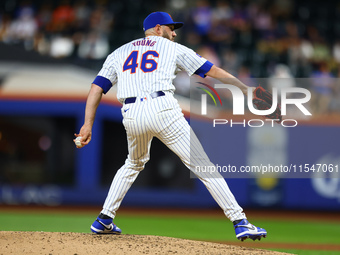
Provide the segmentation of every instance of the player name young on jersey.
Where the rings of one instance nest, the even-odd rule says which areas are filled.
[[[145,39],[144,37],[144,39],[133,42],[131,43],[135,46],[149,46],[151,47],[155,45],[156,41],[153,41],[149,39]]]

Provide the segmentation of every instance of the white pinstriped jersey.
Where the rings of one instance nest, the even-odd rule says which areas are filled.
[[[122,46],[109,55],[103,65],[98,75],[108,79],[113,85],[117,84],[117,99],[122,102],[125,98],[134,97],[141,97],[156,91],[175,91],[173,80],[176,76],[178,69],[186,71],[189,76],[195,73],[207,60],[197,54],[192,50],[182,45],[159,36],[149,36],[149,37],[138,39],[130,42]],[[108,92],[104,90],[104,93]]]
[[[165,93],[161,96],[148,100],[151,93],[158,91],[167,91],[174,92],[173,80],[176,76],[178,69],[186,71],[190,77],[193,73],[203,76],[209,71],[213,64],[198,55],[192,50],[184,46],[159,36],[150,36],[135,40],[122,46],[109,55],[93,83],[101,87],[105,94],[113,85],[117,84],[117,99],[123,103],[125,98],[136,97],[143,99],[124,104],[122,108],[123,124],[127,134],[129,153],[124,165],[117,171],[104,204],[102,214],[114,218],[122,200],[127,192],[150,157],[150,148],[153,137],[157,137],[161,141],[178,156],[187,167],[201,179],[213,197],[223,210],[226,216],[232,221],[245,218],[243,210],[238,204],[225,181],[219,173],[195,173],[196,166],[213,166],[196,136],[185,119],[178,103],[171,93]]]

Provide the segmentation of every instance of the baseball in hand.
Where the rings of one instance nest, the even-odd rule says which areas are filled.
[[[82,145],[81,140],[82,137],[77,137],[75,140],[75,145],[79,148],[83,147],[83,143]]]

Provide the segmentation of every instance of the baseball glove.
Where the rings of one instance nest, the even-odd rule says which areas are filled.
[[[259,111],[260,110],[267,110],[271,108],[272,104],[272,94],[259,85],[253,92],[253,103]],[[278,103],[276,110],[271,114],[264,116],[271,119],[276,119],[277,121],[275,122],[279,123],[283,120],[282,119],[280,104]]]

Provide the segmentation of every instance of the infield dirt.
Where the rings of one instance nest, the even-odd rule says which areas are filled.
[[[84,233],[37,232],[22,232],[0,231],[0,254],[4,255],[11,254],[66,254],[70,255],[105,254],[133,255],[138,254],[162,254],[199,255],[203,254],[212,255],[217,254],[250,255],[282,255],[287,253],[277,252],[216,243],[196,241],[174,238],[157,236],[139,235],[99,235]]]

